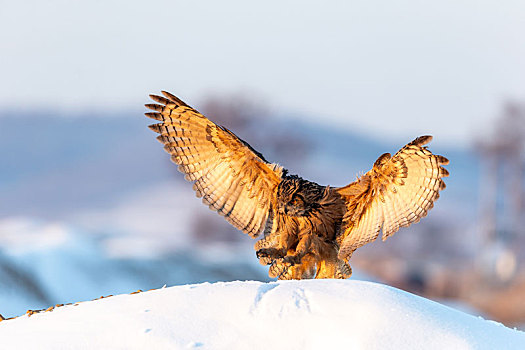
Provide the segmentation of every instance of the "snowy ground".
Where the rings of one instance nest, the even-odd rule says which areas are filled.
[[[178,286],[132,295],[123,295],[58,308],[52,311],[0,322],[0,337],[3,348],[24,349],[172,349],[200,348],[205,349],[321,349],[334,348],[357,349],[525,349],[525,333],[507,328],[498,323],[484,320],[385,285],[354,280],[306,280],[264,283],[260,282],[235,282]]]

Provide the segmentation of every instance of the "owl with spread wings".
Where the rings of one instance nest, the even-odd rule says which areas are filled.
[[[225,127],[214,123],[172,94],[162,91],[163,96],[149,95],[157,103],[145,105],[152,111],[145,115],[160,122],[149,127],[159,134],[157,138],[188,181],[193,182],[193,188],[202,201],[238,229],[254,238],[262,236],[255,244],[256,255],[262,264],[269,265],[269,277],[281,279],[348,278],[353,273],[348,262],[355,250],[377,238],[381,231],[383,241],[399,229],[420,221],[433,206],[445,184],[441,178],[448,176],[448,171],[441,166],[449,163],[445,157],[431,153],[425,145],[431,141],[432,136],[421,136],[409,143],[392,156],[388,153],[381,155],[370,170],[355,181],[343,187],[323,186],[291,174],[280,165],[268,162],[264,156]]]

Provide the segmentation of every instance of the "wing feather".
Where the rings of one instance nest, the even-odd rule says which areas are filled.
[[[337,189],[346,201],[347,211],[343,219],[343,230],[339,255],[339,259],[348,259],[355,250],[365,244],[376,239],[381,231],[383,241],[393,234],[401,227],[405,227],[419,221],[433,207],[433,203],[439,198],[439,191],[445,189],[445,184],[442,178],[449,175],[448,171],[441,166],[448,164],[448,160],[442,156],[432,154],[424,145],[431,141],[432,136],[422,136],[409,143],[392,157],[388,154],[382,155],[375,163],[372,169],[355,182],[347,186]]]
[[[151,99],[157,103],[145,104],[147,108],[153,111],[144,114],[160,123],[149,126],[152,130],[161,135],[156,138],[164,145],[164,150],[171,155],[171,159],[185,175],[186,180],[194,182],[193,188],[204,203],[224,217],[237,228],[255,237],[263,230],[276,195],[277,188],[283,173],[282,167],[269,163],[246,143],[229,130],[212,122],[178,98],[170,93],[163,91],[164,96],[150,95]]]

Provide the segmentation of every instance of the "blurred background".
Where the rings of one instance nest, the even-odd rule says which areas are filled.
[[[395,151],[419,135],[434,134],[431,150],[450,159],[448,185],[428,217],[384,242],[374,242],[357,251],[352,260],[355,278],[375,280],[515,326],[525,328],[525,47],[525,3],[518,1],[448,1],[432,2],[400,1],[267,1],[258,5],[242,1],[42,1],[0,2],[0,313],[5,317],[23,314],[25,310],[168,285],[243,279],[267,280],[267,268],[259,265],[252,247],[254,243],[200,203],[146,126],[152,122],[143,116],[148,94],[168,89],[218,123],[227,126],[269,159],[310,180],[341,187],[369,169],[380,154]]]

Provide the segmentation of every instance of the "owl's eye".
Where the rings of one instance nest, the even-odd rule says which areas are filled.
[[[292,198],[291,203],[292,205],[297,206],[303,205],[304,201],[301,196],[297,195]]]

